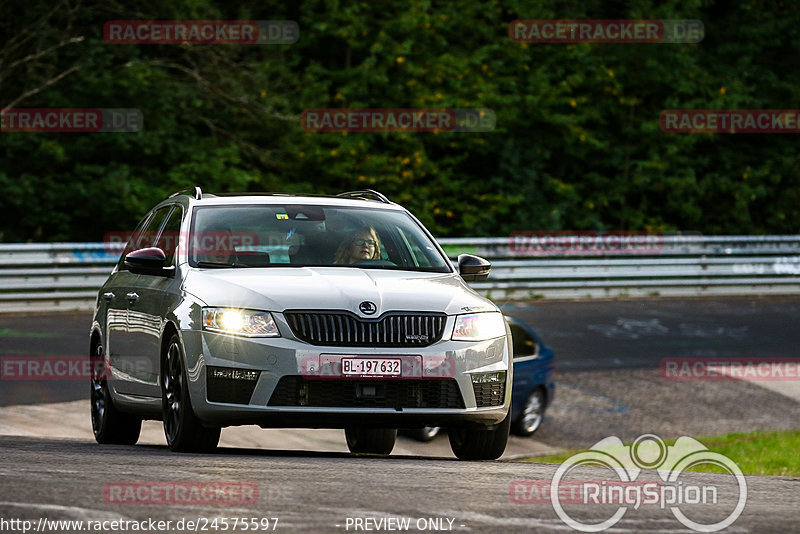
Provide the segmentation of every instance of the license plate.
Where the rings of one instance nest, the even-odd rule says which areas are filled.
[[[341,363],[342,374],[346,376],[369,377],[376,377],[397,376],[401,376],[401,359],[397,358],[342,358]]]

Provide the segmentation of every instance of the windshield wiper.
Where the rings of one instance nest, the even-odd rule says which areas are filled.
[[[207,261],[198,261],[196,266],[203,268],[236,268],[249,267],[248,265],[234,262],[234,263],[209,262]]]

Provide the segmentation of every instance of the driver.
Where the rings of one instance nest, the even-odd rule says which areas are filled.
[[[355,231],[345,240],[340,245],[334,256],[333,263],[338,265],[351,264],[364,260],[377,260],[381,259],[380,244],[380,240],[374,228],[370,226],[368,226]]]
[[[234,262],[236,257],[236,253],[233,244],[233,234],[230,228],[226,225],[221,225],[209,228],[197,235],[195,241],[198,261],[220,264],[230,264]]]

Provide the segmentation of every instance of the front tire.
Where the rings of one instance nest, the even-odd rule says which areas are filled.
[[[397,434],[397,429],[376,428],[367,428],[347,427],[345,433],[348,447],[351,453],[361,453],[382,455],[386,455],[390,454],[394,447]]]
[[[92,367],[91,394],[91,419],[94,436],[97,442],[103,444],[111,444],[134,445],[138,440],[140,435],[142,422],[141,418],[119,411],[115,406],[111,397],[107,378],[108,367],[105,361],[103,345],[98,342],[92,351],[91,359]]]
[[[494,460],[500,457],[504,452],[509,438],[511,418],[511,410],[507,416],[493,428],[457,427],[449,428],[449,439],[452,451],[460,460]]]
[[[167,351],[163,360],[161,377],[163,422],[166,440],[169,447],[172,451],[183,452],[210,452],[216,449],[220,438],[221,427],[205,427],[194,413],[189,395],[187,378],[182,350],[178,336],[174,334],[169,342]]]
[[[536,388],[529,396],[526,400],[523,410],[518,420],[514,421],[511,429],[514,434],[519,436],[526,437],[530,436],[535,433],[543,421],[546,404],[544,394],[541,388]]]

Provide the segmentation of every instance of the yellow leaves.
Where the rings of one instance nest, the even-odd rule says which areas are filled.
[[[362,175],[360,176],[358,176],[358,181],[362,182],[366,180],[366,177]]]
[[[607,69],[607,73],[610,78],[614,78],[615,76],[614,71],[611,69]]]
[[[487,72],[488,70],[488,65],[484,64],[481,66],[481,70],[484,72]]]
[[[336,101],[337,100],[341,100],[345,98],[344,97],[341,92],[337,92],[335,96]]]
[[[399,64],[403,63],[405,61],[404,57],[400,56],[399,55],[396,59],[396,62]]]
[[[402,164],[407,165],[410,163],[410,158],[408,157],[406,157],[401,160],[401,162]]]
[[[720,88],[719,92],[724,95],[725,93],[726,95],[726,89],[724,86]]]
[[[337,156],[338,152],[337,150],[331,150],[330,153],[331,156]]]
[[[266,90],[262,90],[260,93],[260,97],[263,98],[265,98],[267,94]]]
[[[574,108],[578,107],[577,106],[577,103],[575,99],[571,99],[570,102],[570,106]]]

